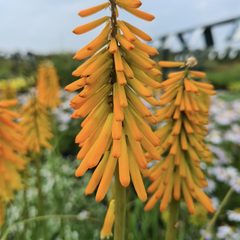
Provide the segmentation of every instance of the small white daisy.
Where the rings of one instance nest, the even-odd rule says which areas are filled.
[[[223,141],[222,140],[221,132],[217,130],[212,130],[205,139],[207,139],[205,140],[211,142],[215,144],[219,144]]]
[[[232,236],[234,232],[233,231],[231,227],[227,225],[223,226],[218,227],[217,236],[218,238],[223,239],[228,239],[228,240],[232,239]]]
[[[228,210],[227,212],[228,218],[231,222],[232,221],[240,222],[240,209],[237,209],[233,210]]]
[[[212,152],[215,154],[218,159],[218,161],[222,164],[228,164],[232,162],[227,156],[225,152],[220,148],[212,145],[207,145],[211,151]]]
[[[216,211],[219,206],[219,199],[216,197],[211,197],[211,202],[214,209],[215,209]]]
[[[215,176],[218,181],[223,182],[227,180],[226,169],[226,168],[218,166],[217,166],[213,168],[212,167],[212,172]]]
[[[207,240],[211,240],[212,238],[212,234],[209,232],[207,232],[204,239]],[[200,232],[201,236],[205,233],[205,229],[201,229]]]
[[[230,166],[231,167],[227,167],[225,172],[227,180],[226,178],[226,180],[229,184],[234,180],[237,178],[238,174],[237,168],[236,170],[235,168]]]
[[[230,185],[233,186],[234,191],[238,193],[240,193],[240,177],[238,177],[240,176],[236,177],[236,179],[232,179],[230,182]]]
[[[216,184],[213,180],[209,179],[206,179],[206,180],[208,184],[208,186],[203,189],[204,192],[211,193],[216,189]]]

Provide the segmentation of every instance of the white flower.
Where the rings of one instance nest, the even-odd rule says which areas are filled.
[[[216,188],[216,183],[212,180],[210,179],[206,179],[206,180],[208,184],[208,186],[203,189],[204,191],[208,193],[212,193]]]
[[[227,167],[225,172],[227,180],[228,183],[230,184],[232,180],[235,180],[237,178],[238,172],[234,167]]]
[[[232,130],[227,131],[224,135],[224,139],[234,143],[240,145],[240,126],[238,124],[234,124],[231,126]]]
[[[215,210],[219,207],[219,199],[216,197],[211,197],[211,201],[212,205]]]
[[[228,217],[229,220],[232,221],[240,222],[240,209],[237,209],[233,210],[229,210],[227,211]]]
[[[208,231],[205,235],[205,238],[203,239],[207,240],[211,240],[212,238],[212,234],[209,232]],[[201,236],[205,233],[205,229],[201,229],[200,232]]]
[[[213,100],[212,104],[210,106],[210,110],[209,108],[210,115],[220,115],[218,114],[226,110],[227,109],[227,105],[225,101],[219,99],[213,98],[210,99]]]
[[[212,170],[213,175],[214,174],[218,181],[219,181],[223,182],[227,180],[226,171],[227,170],[223,167],[217,166],[218,167],[214,167]]]
[[[231,227],[227,225],[223,226],[218,227],[217,236],[218,238],[222,239],[226,239],[230,240],[233,234],[233,231]]]
[[[236,178],[231,180],[230,183],[231,186],[233,186],[233,189],[238,193],[240,193],[240,177],[239,176],[237,177]]]
[[[209,141],[215,144],[220,144],[222,141],[221,132],[217,130],[212,130],[206,138],[206,141]]]
[[[217,158],[218,156],[218,161],[223,164],[228,164],[232,162],[226,155],[226,154],[221,148],[211,145],[207,145],[211,151],[212,152],[216,155]]]
[[[236,117],[233,111],[229,111],[230,110],[223,112],[224,111],[220,111],[223,113],[218,114],[215,116],[215,120],[218,124],[226,126],[230,124],[230,123],[236,119]]]
[[[81,220],[83,220],[89,217],[90,213],[86,210],[83,210],[78,214],[78,218]]]
[[[240,101],[238,100],[236,100],[232,102],[232,107],[234,112],[240,117]]]

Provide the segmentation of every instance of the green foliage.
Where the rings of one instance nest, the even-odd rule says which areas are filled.
[[[48,215],[58,214],[77,215],[85,220],[81,221],[73,220],[68,220],[50,219],[46,221],[47,229],[47,239],[64,239],[68,240],[83,239],[99,239],[100,233],[107,207],[100,203],[96,202],[93,195],[89,196],[85,196],[85,189],[90,177],[89,173],[85,174],[83,178],[78,178],[74,177],[74,173],[79,164],[77,161],[73,162],[68,159],[64,159],[58,156],[50,154],[46,154],[46,159],[42,159],[43,164],[42,164],[40,172],[43,186],[42,187],[45,214]],[[19,191],[16,195],[15,199],[12,204],[8,206],[6,214],[6,227],[17,221],[22,220],[24,205],[27,204],[28,217],[35,217],[39,214],[37,212],[38,192],[36,185],[36,171],[33,163],[30,167],[30,176],[26,190],[27,202],[23,202],[23,197],[24,191]],[[23,224],[19,225],[12,230],[7,239],[24,240],[40,239],[42,228],[41,222],[32,222],[27,224],[26,225],[26,239],[22,239],[23,233]],[[3,232],[4,231],[0,231],[0,237]]]
[[[224,88],[226,89],[229,85],[234,83],[239,82],[240,78],[240,64],[232,64],[230,65],[219,65],[215,68],[211,69],[206,72],[207,74],[207,79],[217,88]]]

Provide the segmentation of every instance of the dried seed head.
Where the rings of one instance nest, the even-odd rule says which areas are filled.
[[[195,57],[191,57],[187,59],[186,64],[187,67],[191,68],[196,65],[197,65],[198,62],[197,61]]]

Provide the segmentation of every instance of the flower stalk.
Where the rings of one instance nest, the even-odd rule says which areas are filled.
[[[115,215],[114,234],[114,240],[124,240],[125,238],[125,228],[126,210],[126,188],[121,185],[119,178],[118,166],[115,171]]]
[[[179,208],[180,202],[172,198],[171,203],[169,205],[169,218],[167,226],[166,238],[164,239],[169,240],[175,240],[177,228],[178,217],[179,213]]]

